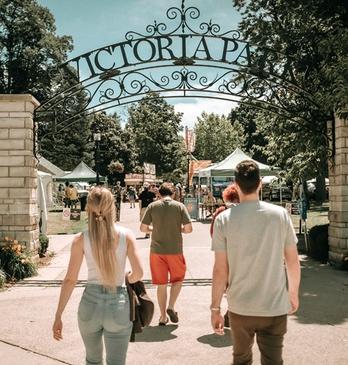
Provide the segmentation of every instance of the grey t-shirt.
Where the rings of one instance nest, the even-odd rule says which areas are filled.
[[[242,315],[255,316],[276,316],[288,313],[290,307],[290,303],[286,285],[286,275],[284,263],[284,249],[286,245],[297,245],[297,238],[290,217],[285,209],[262,201],[244,202],[221,213],[215,220],[212,244],[212,251],[227,251],[229,270],[227,297],[229,311]]]

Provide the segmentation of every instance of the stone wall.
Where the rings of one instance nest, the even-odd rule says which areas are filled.
[[[33,155],[33,114],[34,110],[40,103],[30,95],[6,95],[0,94],[0,239],[7,236],[26,244],[30,248],[36,247],[38,240],[38,212],[36,195],[37,187],[37,177],[36,160]]]
[[[330,220],[329,231],[329,258],[330,262],[338,266],[342,266],[344,261],[348,256],[348,119],[342,119],[336,116],[334,126],[334,146],[330,146],[334,148],[334,156],[329,162],[330,197],[329,222]],[[328,129],[332,131],[332,124]]]

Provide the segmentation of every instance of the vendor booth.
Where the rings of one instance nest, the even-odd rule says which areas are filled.
[[[277,169],[257,161],[253,159],[237,147],[233,152],[222,161],[214,164],[204,169],[199,170],[198,175],[198,183],[200,188],[203,185],[207,186],[209,190],[208,194],[211,194],[210,199],[215,208],[220,204],[219,199],[224,188],[234,181],[235,171],[236,166],[241,162],[245,160],[252,160],[257,164],[260,170],[261,176],[266,176],[274,174],[277,170]],[[214,209],[211,207],[203,207],[205,199],[199,196],[202,210],[201,216],[205,216],[204,212],[208,210],[211,214]],[[200,192],[203,189],[199,189]]]
[[[58,182],[80,182],[95,183],[97,180],[97,174],[87,165],[82,161],[75,168],[73,171],[60,177],[56,177],[55,180]],[[105,183],[106,179],[106,178],[102,176],[99,176],[99,180]]]

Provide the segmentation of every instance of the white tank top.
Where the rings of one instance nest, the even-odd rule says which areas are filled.
[[[117,273],[116,286],[123,286],[125,279],[125,269],[127,252],[126,231],[123,227],[115,226],[115,230],[119,235],[119,242],[116,251],[117,267],[118,265]],[[102,285],[99,273],[92,253],[91,244],[89,236],[88,230],[83,232],[84,236],[84,252],[87,264],[88,270],[88,283]]]

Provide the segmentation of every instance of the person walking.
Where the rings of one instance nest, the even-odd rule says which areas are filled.
[[[122,189],[120,181],[117,181],[117,182],[113,189],[113,193],[115,201],[116,217],[116,222],[119,222],[120,220],[121,203],[122,199]]]
[[[130,204],[130,208],[135,208],[136,193],[135,188],[131,186],[128,191],[128,197]]]
[[[71,206],[71,189],[68,181],[65,182],[64,195],[64,207],[66,208],[70,208]]]
[[[225,188],[222,194],[224,205],[221,206],[215,211],[213,215],[212,220],[210,227],[210,235],[212,238],[213,234],[213,230],[215,221],[217,216],[224,211],[233,207],[240,203],[240,202],[237,189],[235,184],[231,184]],[[227,311],[224,316],[224,327],[230,327],[229,320],[229,316],[228,311]]]
[[[103,365],[103,340],[106,348],[106,361],[108,365],[125,365],[127,350],[133,324],[130,320],[130,305],[127,290],[125,286],[125,265],[127,256],[132,270],[128,275],[129,282],[134,283],[141,279],[143,271],[135,245],[135,238],[131,231],[115,225],[115,205],[113,195],[108,189],[101,187],[95,187],[89,193],[87,201],[88,223],[88,231],[77,234],[72,242],[70,260],[67,272],[61,288],[59,301],[52,330],[54,339],[63,340],[62,330],[63,328],[62,315],[76,284],[83,257],[85,257],[88,268],[88,281],[80,302],[78,312],[78,325],[86,349],[86,365],[94,364]]]
[[[140,222],[142,221],[143,217],[148,206],[151,203],[156,199],[156,194],[149,190],[149,184],[145,182],[143,186],[143,191],[139,194],[139,198],[140,218]],[[145,238],[149,238],[151,234],[147,233],[146,232],[145,237]]]
[[[77,204],[79,201],[79,196],[78,192],[76,188],[73,184],[71,184],[69,185],[70,191],[70,196],[69,194],[70,200],[71,208],[75,208],[76,210]]]
[[[261,365],[283,365],[282,354],[283,341],[287,328],[287,314],[292,314],[298,309],[299,301],[298,295],[300,280],[300,268],[297,250],[297,238],[290,217],[285,209],[259,200],[259,193],[261,186],[260,172],[258,166],[254,161],[246,160],[238,164],[235,171],[235,181],[240,200],[240,204],[219,214],[215,220],[212,244],[212,249],[215,253],[215,260],[213,272],[211,311],[211,323],[214,330],[219,336],[224,334],[223,324],[224,320],[220,310],[220,303],[227,284],[227,296],[230,324],[233,341],[233,365],[252,365],[252,346],[255,335],[261,355]]]
[[[161,199],[154,202],[148,206],[140,226],[140,231],[146,233],[152,232],[151,238],[150,261],[150,266],[152,279],[152,283],[157,286],[157,295],[160,312],[159,325],[166,325],[168,322],[168,316],[173,323],[178,323],[179,319],[178,314],[175,310],[175,305],[181,290],[186,270],[186,265],[183,253],[183,244],[182,233],[192,233],[192,227],[191,220],[187,209],[183,204],[173,200],[174,189],[171,183],[163,183],[160,188],[159,192]],[[167,303],[167,295],[168,275],[170,278],[171,285],[169,299]]]

